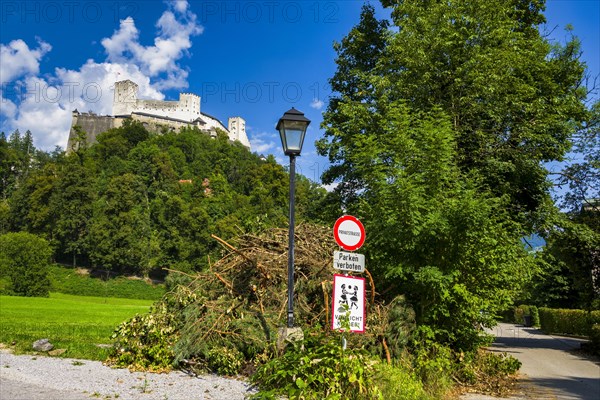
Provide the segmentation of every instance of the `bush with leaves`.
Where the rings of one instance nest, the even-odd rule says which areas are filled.
[[[422,381],[416,375],[412,367],[405,362],[397,361],[391,364],[381,363],[375,365],[376,374],[375,379],[382,393],[383,399],[388,400],[432,400],[437,397],[427,392]]]
[[[589,336],[594,324],[600,324],[600,310],[591,311],[572,309],[553,309],[543,307],[539,309],[541,328],[544,332],[548,333],[572,335],[585,336]]]
[[[590,342],[587,346],[592,352],[598,355],[600,355],[600,323],[595,323],[597,324],[592,325],[590,332]]]
[[[119,325],[111,337],[114,341],[106,363],[119,367],[127,367],[131,370],[138,370],[158,372],[163,372],[171,369],[175,358],[173,348],[179,336],[180,322],[177,317],[177,312],[197,299],[197,295],[182,288],[166,295],[162,299],[154,304],[148,313],[143,315],[137,315]]]
[[[0,280],[4,281],[4,290],[6,294],[12,294],[22,296],[36,296],[47,297],[49,293],[50,283],[48,276],[48,266],[52,255],[52,251],[47,241],[33,234],[22,232],[16,233],[8,233],[0,236]]]
[[[532,326],[540,326],[540,320],[539,311],[536,305],[520,305],[514,308],[514,322],[518,324],[527,325],[526,321]]]
[[[286,395],[292,399],[342,399],[346,400],[359,399],[382,399],[382,393],[375,380],[376,371],[375,365],[380,363],[380,359],[375,359],[364,350],[351,348],[343,349],[341,343],[341,338],[338,334],[327,338],[318,333],[309,336],[304,342],[296,343],[281,356],[259,367],[252,377],[252,382],[258,386],[261,392],[254,398],[275,398],[280,395]]]

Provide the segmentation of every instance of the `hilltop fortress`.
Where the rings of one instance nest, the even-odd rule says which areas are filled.
[[[159,132],[165,127],[171,131],[178,132],[183,127],[196,127],[202,131],[214,137],[218,128],[227,133],[231,141],[238,141],[250,150],[250,143],[246,135],[245,120],[240,117],[230,117],[226,128],[220,120],[200,110],[201,100],[199,96],[189,93],[181,93],[178,101],[143,100],[137,98],[138,90],[138,85],[130,80],[115,82],[113,105],[113,115],[98,115],[92,112],[82,113],[77,110],[73,110],[71,128],[67,148],[69,153],[76,144],[75,126],[80,126],[85,133],[88,145],[95,143],[97,135],[110,129],[122,126],[123,122],[128,119],[141,122],[150,131]]]

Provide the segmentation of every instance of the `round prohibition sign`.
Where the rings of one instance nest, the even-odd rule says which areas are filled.
[[[335,240],[339,246],[348,251],[354,251],[359,249],[364,244],[366,237],[364,226],[357,218],[349,215],[346,215],[341,217],[335,222],[333,231]]]

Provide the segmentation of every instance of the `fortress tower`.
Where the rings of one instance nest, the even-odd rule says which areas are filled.
[[[240,117],[230,117],[228,120],[228,126],[229,136],[230,140],[234,141],[238,141],[242,143],[246,147],[250,148],[250,144],[246,134],[246,129],[245,120]]]
[[[113,116],[127,115],[136,110],[137,101],[138,85],[134,82],[130,80],[115,82],[114,90],[113,111]]]
[[[194,94],[188,93],[180,93],[179,106],[177,111],[183,118],[181,119],[188,119],[193,120],[201,116],[200,106],[201,100],[200,96]]]

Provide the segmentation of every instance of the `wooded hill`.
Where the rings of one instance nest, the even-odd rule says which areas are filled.
[[[266,158],[251,153],[242,145],[229,141],[225,133],[219,134],[215,140],[195,129],[185,129],[180,133],[151,134],[140,124],[134,122],[98,135],[98,143],[88,148],[80,141],[80,149],[68,154],[58,151],[48,154],[35,149],[30,131],[22,136],[18,131],[0,141],[2,156],[2,212],[0,220],[2,231],[28,231],[47,239],[55,250],[55,259],[75,265],[85,265],[119,273],[149,274],[166,268],[186,271],[203,270],[211,255],[218,259],[217,244],[209,236],[214,234],[227,240],[239,234],[287,224],[289,180],[286,170],[271,156]],[[325,215],[320,204],[327,197],[326,191],[300,175],[297,181],[297,212],[299,220],[317,220]]]

